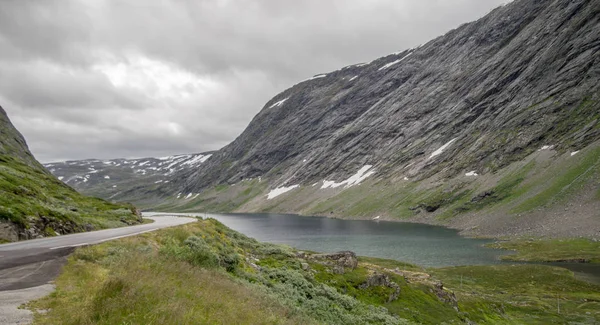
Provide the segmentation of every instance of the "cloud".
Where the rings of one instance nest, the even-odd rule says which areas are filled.
[[[27,139],[33,152],[42,161],[69,159],[154,156],[219,149],[237,136],[266,102],[280,91],[310,76],[374,58],[421,44],[463,23],[480,17],[504,1],[452,0],[414,1],[406,0],[308,0],[304,1],[162,0],[149,2],[132,0],[64,0],[26,1],[6,0],[0,13],[0,103]]]

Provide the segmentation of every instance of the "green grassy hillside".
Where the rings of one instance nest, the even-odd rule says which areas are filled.
[[[24,139],[18,131],[13,127],[4,111],[0,107],[0,241],[11,241],[97,229],[121,226],[139,222],[140,218],[137,214],[134,206],[127,204],[113,204],[100,199],[83,196],[57,179],[38,163],[28,149]]]

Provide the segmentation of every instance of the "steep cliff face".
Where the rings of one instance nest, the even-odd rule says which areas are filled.
[[[12,241],[35,238],[108,227],[113,227],[135,223],[140,221],[137,212],[133,206],[112,204],[99,199],[84,197],[54,177],[31,154],[23,137],[14,127],[8,118],[6,113],[0,106],[0,241]]]
[[[268,176],[273,185],[304,184],[329,179],[334,180],[345,179],[367,164],[381,177],[400,173],[408,177],[422,179],[437,173],[450,177],[464,171],[492,172],[546,145],[553,145],[560,151],[580,149],[598,138],[600,55],[599,6],[597,1],[546,0],[542,1],[520,0],[496,9],[482,19],[462,26],[422,46],[367,63],[348,67],[300,83],[273,98],[235,141],[220,151],[190,178],[186,176],[186,190],[191,191],[222,183],[235,183],[242,179]],[[437,150],[446,145],[443,154],[433,155]]]
[[[397,219],[446,224],[478,234],[495,236],[512,235],[599,236],[600,216],[600,153],[597,142],[600,136],[600,2],[585,0],[518,0],[494,10],[478,21],[466,24],[419,47],[314,77],[289,88],[269,101],[241,135],[229,145],[214,154],[201,169],[185,171],[173,182],[185,192],[202,193],[196,202],[182,204],[175,200],[161,207],[229,211],[267,211],[365,218]]]
[[[158,189],[141,186],[130,189],[126,195],[149,192],[155,200],[140,200],[145,206],[163,210],[204,211],[280,212],[353,218],[372,218],[414,221],[450,225],[476,235],[498,236],[539,235],[600,237],[600,42],[600,2],[583,0],[516,0],[491,12],[477,21],[463,25],[421,46],[361,64],[353,65],[300,82],[271,99],[235,141],[215,153],[200,167],[182,169]]]
[[[5,155],[14,157],[33,168],[38,170],[45,171],[44,169],[34,157],[29,150],[25,140],[19,131],[12,124],[3,108],[0,106],[0,155]]]

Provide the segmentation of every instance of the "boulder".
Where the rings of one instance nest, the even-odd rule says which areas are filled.
[[[350,251],[343,251],[335,253],[327,254],[316,254],[309,257],[312,260],[318,263],[332,267],[334,273],[339,274],[343,274],[347,268],[354,270],[358,265],[358,260],[355,253]]]
[[[391,278],[385,274],[375,273],[370,276],[367,279],[364,283],[359,286],[360,289],[366,289],[372,287],[378,286],[382,286],[394,289],[394,291],[390,295],[387,302],[391,302],[397,300],[400,294],[401,289],[400,289],[399,285],[389,279]]]

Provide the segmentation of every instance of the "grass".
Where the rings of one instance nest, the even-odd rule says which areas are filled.
[[[381,258],[371,257],[360,256],[358,259],[360,263],[365,264],[372,264],[381,267],[389,269],[397,269],[415,271],[425,271],[422,267],[412,264],[400,261],[385,259]]]
[[[497,265],[495,266],[473,266],[455,267],[432,270],[433,274],[444,282],[447,287],[455,293],[458,300],[458,306],[465,319],[480,324],[596,324],[600,319],[600,286],[577,280],[570,271],[562,268],[538,265]],[[560,312],[557,310],[560,303]]]
[[[4,219],[12,222],[23,228],[28,228],[31,222],[35,222],[45,217],[45,226],[56,226],[61,225],[75,232],[84,230],[84,225],[90,225],[97,229],[115,227],[138,222],[133,206],[128,204],[114,204],[100,199],[82,196],[44,170],[32,167],[11,156],[0,155],[0,220]]]
[[[356,269],[346,268],[343,273],[334,272],[331,264],[311,257],[313,253],[300,253],[289,247],[262,243],[231,230],[215,220],[207,220],[79,249],[73,254],[56,282],[56,291],[49,296],[29,304],[29,309],[46,311],[35,315],[34,324],[412,324],[462,324],[470,322],[481,324],[552,324],[557,323],[590,324],[600,320],[600,287],[577,280],[565,269],[535,265],[509,265],[458,267],[425,270],[419,266],[377,258],[359,257]],[[386,277],[391,285],[378,284],[364,285],[375,275]],[[557,296],[561,304],[561,314],[556,313]]]
[[[31,309],[50,309],[46,314],[36,314],[35,324],[281,324],[289,323],[300,324],[322,323],[337,324],[399,324],[402,320],[389,314],[385,308],[370,305],[343,294],[328,286],[315,281],[308,272],[302,270],[293,250],[288,247],[261,243],[233,231],[213,219],[191,224],[77,250],[56,282],[57,292],[30,305]],[[252,264],[261,261],[260,270]]]
[[[32,304],[33,308],[49,309],[49,313],[36,315],[34,324],[71,324],[75,325],[94,324],[273,324],[285,324],[312,323],[300,317],[296,317],[292,312],[272,301],[263,297],[261,293],[231,279],[228,275],[216,270],[198,268],[188,263],[174,260],[165,256],[149,254],[140,249],[145,245],[141,240],[140,246],[131,245],[120,252],[112,252],[106,249],[117,249],[113,246],[81,249],[71,259],[63,274],[56,281],[57,290],[48,297]]]
[[[541,206],[547,205],[552,203],[564,201],[566,197],[581,188],[582,185],[586,183],[591,179],[597,179],[600,174],[600,148],[596,148],[586,153],[584,157],[575,164],[558,173],[546,181],[547,185],[543,191],[529,198],[513,209],[513,213],[521,213],[529,211]]]
[[[535,161],[532,161],[521,168],[505,176],[492,188],[481,193],[474,200],[473,195],[474,191],[468,191],[457,200],[454,200],[455,204],[451,205],[442,213],[437,217],[442,220],[454,217],[459,214],[474,211],[479,211],[503,202],[507,202],[516,198],[524,193],[523,187],[519,187],[535,167]]]
[[[587,239],[555,239],[551,240],[533,239],[531,240],[519,240],[498,242],[487,245],[494,248],[510,250],[516,251],[516,254],[507,255],[502,257],[505,260],[517,261],[540,262],[573,261],[581,260],[589,262],[600,263],[600,243]]]
[[[348,271],[343,274],[335,274],[328,271],[326,267],[312,262],[311,266],[316,270],[315,279],[359,300],[384,307],[394,314],[419,324],[439,324],[443,322],[451,322],[460,323],[460,318],[458,312],[454,310],[452,305],[441,302],[429,289],[429,285],[410,284],[403,276],[389,272],[385,272],[383,268],[372,265],[368,266],[361,263],[355,270]],[[397,300],[389,301],[389,297],[395,292],[394,288],[383,286],[377,286],[366,288],[361,288],[361,284],[365,283],[372,273],[379,273],[386,274],[398,287],[400,293]]]
[[[198,211],[218,213],[219,212],[232,212],[259,195],[262,194],[268,184],[266,182],[262,183],[255,179],[242,181],[233,186],[222,184],[202,192],[198,198],[193,200],[182,200],[174,199],[169,202],[153,207],[152,210],[162,211],[185,212],[194,212]]]

